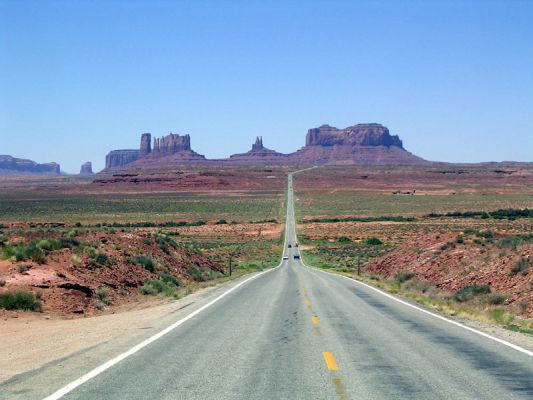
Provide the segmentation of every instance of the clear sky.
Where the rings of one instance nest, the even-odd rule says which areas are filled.
[[[533,1],[430,1],[170,1],[0,1],[0,153],[42,162],[58,161],[66,172],[78,172],[81,163],[90,160],[97,171],[103,167],[105,154],[112,149],[137,148],[143,131],[158,136],[170,133],[190,133],[193,149],[213,159],[248,150],[257,135],[262,135],[266,146],[282,152],[292,152],[303,146],[307,129],[326,123],[340,128],[363,122],[380,122],[402,138],[406,149],[429,160],[470,162],[511,160],[533,161]]]

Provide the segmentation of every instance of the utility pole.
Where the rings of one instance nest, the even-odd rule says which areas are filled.
[[[359,254],[357,257],[357,276],[361,275],[360,274],[360,266],[361,262]]]
[[[231,278],[232,272],[232,256],[230,253],[229,258],[229,275]]]

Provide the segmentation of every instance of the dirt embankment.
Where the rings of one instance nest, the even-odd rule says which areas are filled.
[[[453,233],[435,233],[418,235],[408,240],[389,253],[370,262],[364,266],[364,272],[372,275],[393,278],[400,272],[413,273],[418,279],[434,284],[442,291],[452,293],[471,285],[489,285],[492,293],[501,293],[505,299],[501,305],[516,314],[526,317],[533,317],[533,244],[528,235],[503,235],[489,231],[465,232],[461,234]]]
[[[146,280],[158,280],[163,279],[177,287],[193,281],[207,280],[223,275],[223,266],[213,260],[169,237],[150,230],[142,230],[122,232],[112,229],[85,232],[68,239],[60,234],[49,234],[45,240],[39,234],[10,237],[0,250],[4,251],[9,248],[14,254],[10,259],[0,260],[0,293],[12,292],[21,290],[33,292],[42,302],[44,312],[51,314],[68,315],[92,315],[99,309],[118,306],[137,300],[140,295],[140,288],[144,285]],[[7,311],[0,308],[0,316],[16,315],[17,311]],[[17,257],[23,259],[26,254],[26,260],[16,261]]]

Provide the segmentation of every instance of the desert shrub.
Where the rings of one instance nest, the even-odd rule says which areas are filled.
[[[71,258],[71,265],[74,267],[80,267],[82,262],[81,258],[78,255],[74,254]]]
[[[0,280],[0,287],[4,287],[5,286],[6,282],[5,280]]]
[[[109,266],[111,263],[111,261],[108,255],[104,253],[97,253],[95,256],[94,260],[97,265],[102,266]]]
[[[188,268],[187,269],[187,273],[197,282],[203,282],[204,280],[204,278],[200,272],[194,267],[190,267]]]
[[[517,236],[508,236],[503,239],[499,242],[499,246],[501,247],[505,247],[515,249],[524,241],[519,237]]]
[[[142,266],[147,270],[151,272],[154,272],[155,268],[153,260],[149,257],[148,256],[140,255],[141,256],[137,256],[136,261],[138,264]]]
[[[491,293],[490,285],[481,285],[473,284],[460,289],[454,293],[453,298],[456,301],[460,302],[464,302],[469,300],[478,295]]]
[[[381,245],[382,243],[383,242],[379,239],[375,237],[370,237],[365,240],[365,242],[366,244],[371,245]]]
[[[146,282],[145,283],[140,289],[141,293],[144,295],[149,295],[153,296],[158,294],[159,293],[156,288],[152,285]]]
[[[402,283],[411,280],[415,275],[414,273],[408,272],[399,272],[395,277],[395,281]]]
[[[162,274],[159,279],[165,283],[170,284],[174,286],[179,287],[181,284],[181,282],[174,276],[170,274]]]
[[[496,309],[491,312],[491,317],[498,323],[506,325],[510,323],[514,320],[514,315],[505,311],[501,309]]]
[[[216,224],[217,225],[222,225],[227,224],[227,221],[225,219],[221,219],[217,221]]]
[[[529,272],[529,267],[531,263],[529,259],[525,257],[522,257],[521,259],[517,261],[511,270],[511,274],[514,275],[520,274],[525,275]]]
[[[463,244],[464,242],[464,237],[462,235],[458,235],[456,238],[456,243]]]
[[[145,245],[149,245],[153,242],[148,238],[143,238],[142,243]]]
[[[345,236],[342,236],[338,238],[338,242],[343,243],[347,243],[351,242],[351,239],[350,238]]]
[[[165,282],[162,280],[146,279],[143,286],[139,289],[143,295],[151,295],[153,296],[162,293],[167,296],[177,298],[178,296],[176,290],[177,286],[170,282]]]
[[[66,237],[68,238],[61,238],[59,241],[60,247],[63,248],[71,248],[76,247],[80,245],[80,241],[77,239],[70,237]]]
[[[487,298],[487,303],[491,304],[492,305],[497,305],[505,303],[506,297],[504,294],[500,293],[491,293]]]
[[[442,251],[443,251],[457,247],[454,245],[456,244],[452,242],[448,242],[444,244],[440,247],[441,252]]]
[[[16,291],[14,292],[10,292],[0,293],[0,307],[1,307],[7,310],[13,310],[17,309],[31,311],[42,311],[42,306],[41,301],[37,298],[33,292],[27,291]]]

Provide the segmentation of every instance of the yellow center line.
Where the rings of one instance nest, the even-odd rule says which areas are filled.
[[[339,368],[337,363],[332,353],[330,352],[323,352],[323,357],[325,361],[327,368],[332,371],[337,371]]]
[[[309,306],[311,304],[309,300],[306,299],[304,303]]]
[[[346,400],[348,399],[346,391],[344,386],[340,377],[333,377],[332,380],[334,384],[336,392],[341,400]]]
[[[312,321],[314,325],[317,325],[319,322],[319,320],[317,316],[313,315],[311,318]]]

